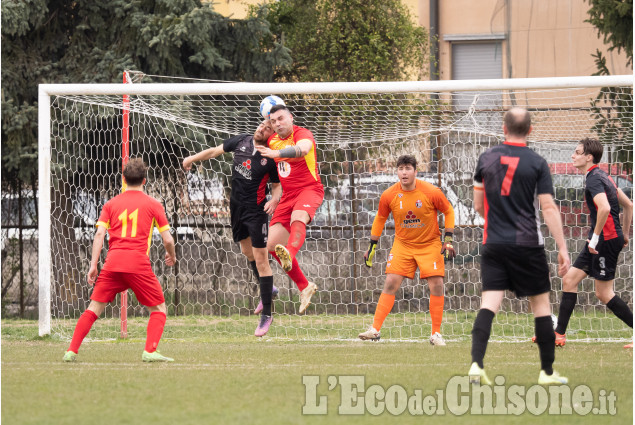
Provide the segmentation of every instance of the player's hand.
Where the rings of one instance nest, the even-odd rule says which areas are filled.
[[[95,265],[96,266],[91,265],[91,266],[88,273],[87,280],[90,285],[94,285],[96,281],[98,273],[97,270],[97,266]]]
[[[280,201],[281,200],[274,198],[276,197],[272,197],[264,206],[264,210],[268,215],[272,215],[274,212]]]
[[[372,261],[375,255],[376,251],[377,241],[375,241],[371,239],[370,244],[368,249],[365,253],[364,256],[365,264],[368,268],[372,267]]]
[[[590,245],[591,240],[587,239],[588,249],[590,253],[595,255],[598,254],[598,251]]]
[[[624,248],[628,247],[629,241],[629,237],[628,235],[624,235]]]
[[[587,238],[588,249],[591,254],[598,254],[598,252],[596,248],[599,242],[599,239],[600,235],[593,233],[592,239],[588,240]]]
[[[168,253],[166,253],[165,256],[165,262],[167,266],[174,266],[176,262],[176,256],[172,256]]]
[[[191,157],[187,157],[183,160],[182,165],[185,171],[190,171],[193,162],[191,159]]]
[[[456,256],[456,252],[453,246],[453,236],[450,234],[446,233],[442,247],[441,254],[444,254],[447,260],[451,260],[455,258]]]
[[[559,251],[558,254],[558,274],[561,278],[562,277],[567,273],[571,266],[571,263],[570,258],[568,253],[565,249],[564,251]]]
[[[260,153],[263,157],[270,158],[276,158],[280,155],[278,150],[273,150],[265,146],[263,146],[257,145],[256,148]]]

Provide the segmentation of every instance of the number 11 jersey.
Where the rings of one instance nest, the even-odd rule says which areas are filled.
[[[485,219],[483,243],[529,246],[544,246],[544,239],[540,230],[538,194],[554,194],[550,171],[546,160],[523,144],[517,143],[505,142],[489,149],[480,155],[474,176],[474,190],[484,190],[484,205]]]
[[[102,226],[109,230],[109,247],[107,257],[102,270],[136,273],[152,269],[149,257],[149,252],[154,225],[162,232],[170,228],[163,206],[160,202],[141,191],[131,190],[114,197],[105,204],[102,210],[96,226]]]

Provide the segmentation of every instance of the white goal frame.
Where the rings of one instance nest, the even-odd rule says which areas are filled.
[[[51,179],[51,97],[69,95],[234,95],[246,94],[267,96],[273,93],[281,95],[293,93],[321,94],[334,93],[338,94],[363,93],[449,92],[492,90],[549,89],[633,86],[633,75],[622,75],[618,76],[586,77],[564,77],[484,80],[386,82],[293,83],[179,83],[159,84],[155,83],[141,84],[39,84],[38,105],[38,135],[39,217],[38,221],[39,319],[39,336],[51,334],[51,275],[52,269],[51,254],[51,201],[50,197]]]

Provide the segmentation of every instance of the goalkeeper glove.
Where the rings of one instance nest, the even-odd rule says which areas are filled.
[[[375,241],[371,239],[369,247],[367,251],[364,256],[365,264],[368,268],[372,267],[372,261],[374,256],[376,252],[377,241]]]
[[[450,232],[446,232],[444,238],[444,242],[442,246],[441,254],[445,254],[446,261],[447,260],[453,259],[456,257],[456,253],[452,243],[453,243],[453,234]]]

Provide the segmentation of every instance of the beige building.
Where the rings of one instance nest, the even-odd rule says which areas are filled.
[[[593,26],[586,22],[589,3],[581,0],[403,0],[417,22],[426,29],[431,30],[431,5],[437,9],[439,59],[438,64],[438,79],[517,78],[563,76],[585,76],[593,74],[596,70],[592,55],[598,48],[605,54],[610,72],[614,74],[632,74],[632,67],[627,67],[625,53],[609,52]],[[257,4],[263,0],[215,0],[215,9],[223,15],[244,18],[249,4]],[[421,64],[426,68],[430,64]]]

